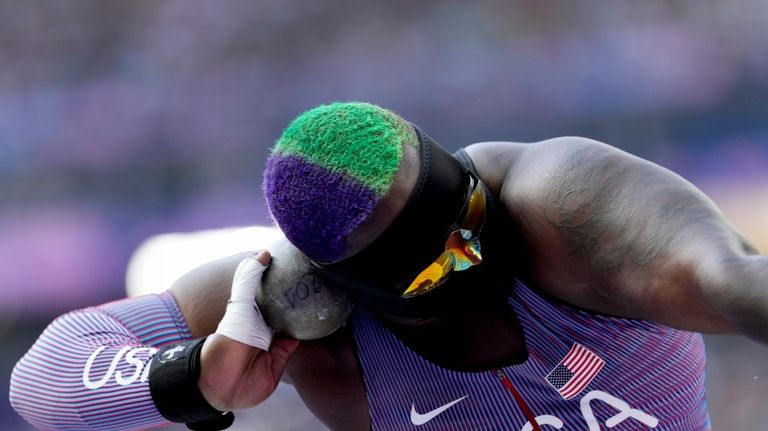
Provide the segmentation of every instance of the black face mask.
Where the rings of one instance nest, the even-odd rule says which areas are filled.
[[[426,294],[410,298],[400,297],[413,279],[443,252],[449,230],[461,212],[469,185],[466,180],[468,168],[421,131],[414,127],[419,138],[421,150],[421,165],[419,177],[407,204],[387,229],[372,243],[362,251],[338,263],[318,265],[320,274],[326,282],[343,287],[357,300],[380,312],[404,318],[441,318],[467,312],[492,303],[498,306],[499,302],[505,302],[514,277],[506,260],[504,246],[509,237],[504,234],[506,222],[503,210],[495,199],[486,190],[486,219],[479,238],[483,262],[464,271],[453,272],[443,284]]]

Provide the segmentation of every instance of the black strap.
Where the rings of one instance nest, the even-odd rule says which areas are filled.
[[[205,399],[199,389],[198,382],[200,371],[200,354],[205,338],[163,347],[155,356],[151,362],[148,380],[153,401],[159,412],[171,422],[186,423],[189,429],[201,431],[216,431],[228,428],[234,422],[234,415],[230,412],[221,412],[211,406]]]
[[[452,154],[458,160],[468,169],[477,176],[477,171],[474,162],[469,155],[465,149],[466,148],[461,148]]]

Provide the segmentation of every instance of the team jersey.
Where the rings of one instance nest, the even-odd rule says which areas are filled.
[[[157,410],[152,400],[147,381],[149,362],[160,346],[190,339],[191,335],[186,323],[170,292],[127,299],[68,313],[58,318],[49,325],[26,355],[17,363],[11,377],[10,398],[13,408],[38,429],[75,430],[121,430],[138,429],[169,423]]]
[[[705,397],[705,357],[702,336],[644,321],[597,315],[549,300],[543,294],[517,281],[509,299],[523,326],[529,358],[524,363],[482,373],[462,373],[441,368],[420,357],[403,344],[368,310],[358,306],[353,316],[353,330],[369,403],[373,430],[451,430],[526,431],[560,429],[567,431],[587,430],[636,431],[702,431],[711,429]]]

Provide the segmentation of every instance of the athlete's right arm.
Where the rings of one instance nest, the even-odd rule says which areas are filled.
[[[193,338],[170,292],[158,295],[148,295],[70,312],[56,319],[48,326],[28,352],[19,361],[12,372],[9,398],[14,409],[35,427],[45,430],[97,430],[101,429],[122,430],[139,429],[168,423],[154,406],[147,380],[150,360],[160,346],[181,342]]]
[[[50,324],[30,350],[17,364],[12,375],[10,398],[13,406],[24,418],[40,429],[93,429],[132,430],[167,423],[154,405],[147,382],[150,360],[159,347],[211,334],[222,319],[230,295],[234,271],[247,254],[240,254],[205,265],[179,279],[170,290],[162,294],[127,299],[65,314]],[[268,352],[244,344],[219,334],[214,334],[207,339],[202,353],[201,391],[210,404],[220,410],[230,410],[237,406],[238,397],[221,397],[221,382],[217,381],[218,387],[203,387],[202,382],[217,377],[222,369],[245,367],[266,363],[272,366],[248,370],[266,389],[256,398],[263,398],[273,390],[285,361],[295,347],[295,341],[276,340]],[[269,262],[268,254],[258,260]],[[253,390],[248,395],[253,400]]]

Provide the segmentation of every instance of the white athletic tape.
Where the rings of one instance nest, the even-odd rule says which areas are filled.
[[[252,254],[239,263],[233,278],[231,296],[227,306],[225,314],[218,326],[216,333],[223,335],[232,339],[263,350],[268,350],[271,343],[273,331],[266,323],[259,310],[255,300],[256,291],[260,288],[262,277],[266,267],[256,259],[259,254]]]

